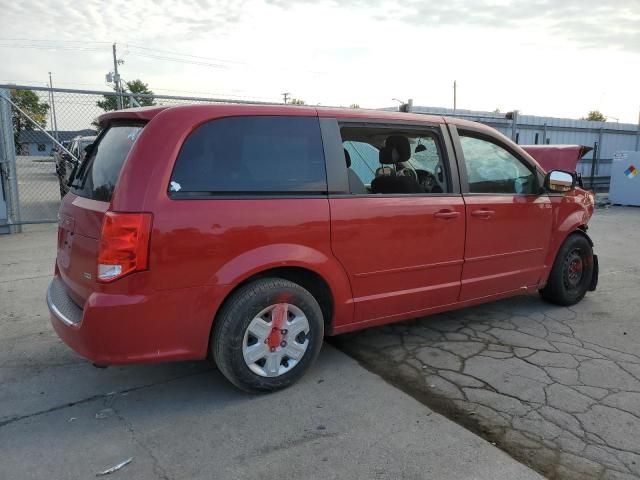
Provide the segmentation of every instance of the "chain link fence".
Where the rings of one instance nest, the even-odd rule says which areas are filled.
[[[258,104],[263,102],[230,99],[124,93],[119,95],[112,91],[94,91],[10,85],[0,85],[0,234],[19,230],[21,224],[56,222],[61,195],[58,176],[62,157],[81,157],[83,143],[76,139],[97,135],[96,118],[106,110],[154,105],[171,105],[201,103],[245,103]],[[575,143],[592,145],[594,140],[599,145],[597,160],[582,160],[577,167],[585,173],[592,161],[596,162],[595,174],[608,175],[595,179],[609,182],[608,171],[599,171],[608,168],[611,160],[606,157],[617,150],[632,150],[640,143],[640,127],[628,129],[623,125],[611,124],[594,129],[589,122],[569,122],[559,119],[523,116],[517,127],[522,136],[520,143],[538,143],[538,134],[549,143]],[[483,112],[467,112],[417,107],[413,111],[417,113],[459,116],[484,123],[504,131],[510,127],[508,121],[496,114],[491,117],[475,115]],[[601,158],[600,150],[606,153]]]
[[[61,158],[82,157],[82,148],[98,132],[96,119],[107,110],[115,110],[120,104],[125,108],[155,105],[171,105],[201,103],[262,103],[227,99],[137,94],[49,88],[30,86],[0,85],[0,193],[0,233],[6,233],[11,227],[15,232],[22,224],[57,222],[57,214],[61,197],[58,173],[64,163]]]

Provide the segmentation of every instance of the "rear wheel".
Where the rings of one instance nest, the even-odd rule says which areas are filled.
[[[297,284],[280,278],[266,278],[254,281],[242,287],[227,300],[217,317],[211,342],[211,350],[218,368],[234,385],[248,392],[261,392],[274,391],[288,386],[298,380],[316,359],[323,341],[324,325],[321,309],[314,297],[306,290]]]
[[[578,233],[569,236],[561,247],[556,258],[546,286],[539,291],[542,298],[552,303],[564,306],[572,305],[578,302],[584,297],[590,286],[594,270],[593,250],[588,240],[582,235]]]

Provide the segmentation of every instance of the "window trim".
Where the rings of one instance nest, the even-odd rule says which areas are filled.
[[[374,198],[457,197],[461,195],[461,191],[457,165],[449,133],[444,123],[381,120],[356,118],[338,118],[327,119],[326,128],[332,130],[327,136],[327,141],[331,142],[329,149],[325,144],[325,158],[327,165],[327,170],[330,198]],[[372,193],[362,194],[354,194],[349,191],[347,167],[344,157],[342,138],[340,130],[344,125],[353,128],[376,128],[392,130],[405,129],[412,131],[428,130],[433,133],[437,142],[450,189],[450,192],[442,193],[410,193],[376,194]]]
[[[321,118],[315,115],[255,115],[248,114],[217,117],[208,119],[196,125],[182,141],[178,152],[174,159],[168,181],[165,187],[165,194],[169,200],[215,200],[219,199],[230,200],[286,199],[305,198],[327,198],[329,186],[328,171]],[[177,164],[185,144],[194,133],[204,126],[218,121],[239,118],[289,118],[293,119],[306,118],[316,119],[318,123],[318,130],[325,171],[325,181],[326,189],[319,191],[243,191],[239,190],[219,191],[187,191],[171,192],[170,187]]]
[[[467,126],[458,129],[455,124],[449,124],[453,145],[456,156],[458,162],[461,187],[462,194],[466,196],[508,196],[537,197],[543,194],[541,173],[536,166],[518,152],[510,145],[498,136],[490,133],[483,130]],[[522,163],[534,175],[537,185],[537,193],[512,193],[490,192],[470,192],[465,156],[460,139],[461,136],[467,136],[492,143],[497,146],[504,149]]]
[[[200,200],[271,200],[286,199],[290,200],[295,199],[327,199],[327,193],[307,192],[290,192],[292,193],[274,192],[259,193],[253,192],[230,192],[227,194],[222,194],[219,192],[213,192],[209,193],[205,192],[167,192],[169,200],[179,201]]]

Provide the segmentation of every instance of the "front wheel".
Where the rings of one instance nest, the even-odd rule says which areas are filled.
[[[582,299],[592,284],[592,278],[594,274],[594,257],[591,245],[585,236],[578,233],[574,233],[568,237],[559,250],[553,266],[546,286],[540,290],[541,297],[551,303],[564,306],[573,305]]]
[[[279,278],[263,278],[250,283],[242,287],[227,300],[217,316],[211,343],[211,349],[216,364],[225,377],[240,389],[249,392],[265,392],[278,390],[286,387],[298,380],[314,362],[321,348],[324,332],[324,322],[320,307],[314,297],[298,284]]]

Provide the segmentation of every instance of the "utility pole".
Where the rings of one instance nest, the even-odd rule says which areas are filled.
[[[52,107],[49,110],[49,114],[50,116],[49,121],[49,125],[50,131],[53,131],[54,127],[53,112],[52,104],[53,106],[53,98],[51,86],[51,72],[49,72],[49,82],[48,84],[50,88],[48,92],[49,105]]]
[[[118,110],[123,109],[122,96],[122,91],[120,83],[120,77],[118,71],[118,62],[116,54],[116,43],[114,43],[112,49],[113,53],[114,73],[114,79],[116,90],[116,101]]]
[[[457,107],[457,82],[458,81],[454,80],[453,85],[453,108],[454,114],[455,114]]]
[[[286,104],[288,103],[288,99],[290,95],[290,92],[286,92],[282,93],[284,104]]]
[[[56,114],[55,105],[54,95],[52,81],[52,76],[51,72],[48,72],[49,76],[50,96],[51,100],[52,122],[51,126],[55,133],[55,140],[59,141],[58,129],[57,124],[57,118]]]

